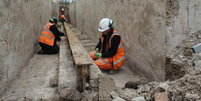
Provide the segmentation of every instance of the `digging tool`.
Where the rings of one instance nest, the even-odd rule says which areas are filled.
[[[82,30],[81,34],[84,34],[83,29],[84,31],[84,18],[83,20],[82,26]]]
[[[193,52],[196,53],[200,51],[201,51],[201,43],[198,44],[192,47]]]

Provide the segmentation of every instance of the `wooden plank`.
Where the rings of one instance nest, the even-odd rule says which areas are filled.
[[[90,74],[89,69],[90,65],[94,64],[93,63],[93,61],[86,50],[84,48],[78,39],[75,35],[71,30],[69,26],[66,25],[66,23],[64,23],[66,32],[67,33],[67,37],[69,42],[71,51],[73,56],[74,61],[77,74],[76,79],[77,77],[77,90],[81,92],[83,92],[85,89],[87,81],[88,83],[87,78]]]
[[[92,61],[90,57],[89,56],[89,55],[83,47],[82,45],[70,45],[72,50],[72,52],[74,59],[75,64],[79,66],[86,65],[92,65],[93,62]]]
[[[70,29],[69,26],[65,26],[66,32],[67,30],[67,35],[69,42],[73,57],[74,57],[74,61],[76,65],[80,66],[85,65],[92,65],[93,63],[93,61],[90,57],[88,53],[84,48],[77,38],[74,34]]]
[[[69,26],[65,26],[65,27],[67,34],[68,39],[70,44],[80,44],[79,40],[77,38],[70,29]]]
[[[89,75],[89,65],[83,65],[82,68],[82,72],[81,70],[82,75],[83,85],[83,92],[85,90],[86,84],[86,79]]]

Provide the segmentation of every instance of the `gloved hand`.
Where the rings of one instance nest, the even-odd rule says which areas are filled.
[[[61,41],[61,38],[60,37],[56,37],[57,42],[58,41]]]
[[[102,57],[102,53],[95,53],[95,57],[97,58],[101,58]]]
[[[66,33],[63,33],[63,36],[66,36]]]
[[[99,53],[99,48],[97,48],[95,49],[96,53]]]

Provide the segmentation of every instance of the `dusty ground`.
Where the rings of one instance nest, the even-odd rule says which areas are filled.
[[[19,100],[23,101],[28,100],[50,100],[54,101],[58,100],[58,91],[57,87],[58,83],[58,76],[59,70],[58,72],[59,64],[59,54],[49,55],[40,55],[35,52],[29,62],[29,63],[13,81],[14,82],[10,85],[9,86],[7,90],[0,99],[1,100],[5,101],[6,100]],[[36,51],[37,51],[41,49],[42,48],[38,45],[37,44]],[[57,42],[58,47],[60,43],[59,41],[58,41]],[[62,30],[60,29],[62,28],[58,27],[59,30]],[[53,86],[55,87],[50,87],[50,85]]]
[[[110,76],[114,79],[116,87],[124,88],[126,83],[129,81],[140,81],[142,78],[143,80],[143,78],[139,76],[140,75],[134,73],[133,71],[129,69],[127,63],[126,63],[118,70],[120,71],[116,74],[109,74],[108,71],[103,71],[102,69],[102,72],[109,76]]]
[[[31,99],[35,100],[42,99],[48,99],[55,98],[57,95],[57,88],[54,88],[50,87],[49,82],[50,78],[57,76],[58,70],[58,54],[54,55],[39,55],[35,53],[34,55],[27,66],[25,67],[19,75],[19,76],[15,78],[14,82],[10,85],[2,98],[2,99],[6,100],[7,99],[11,100],[22,99]]]

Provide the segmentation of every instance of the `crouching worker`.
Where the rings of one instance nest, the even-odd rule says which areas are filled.
[[[57,28],[56,26],[57,22],[57,19],[55,17],[51,17],[53,18],[50,18],[49,22],[44,26],[39,39],[39,45],[40,45],[42,49],[36,53],[41,54],[57,54],[59,52],[59,48],[56,43],[58,39],[59,42],[62,39],[58,36],[64,36],[65,34],[60,32]]]
[[[69,25],[69,22],[68,21],[63,14],[60,16],[60,20],[62,23],[65,22]]]
[[[116,30],[114,30],[113,25],[113,20],[107,18],[103,18],[100,22],[99,24],[99,28],[98,29],[101,33],[99,40],[99,42],[96,47],[94,52],[90,53],[91,58],[96,61],[95,62],[95,63],[100,69],[105,70],[109,70],[109,73],[117,73],[117,69],[121,67],[125,61],[124,50],[121,38],[119,34],[118,34]]]

